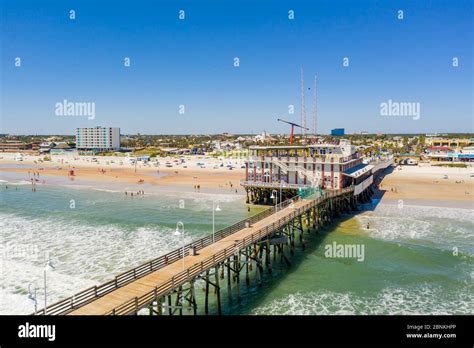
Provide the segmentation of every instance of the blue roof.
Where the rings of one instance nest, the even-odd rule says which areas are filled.
[[[344,171],[344,175],[345,174],[349,175],[354,173],[359,170],[364,168],[365,167],[369,165],[365,163],[361,163],[357,165]]]
[[[461,158],[470,158],[468,159],[474,158],[474,154],[458,154],[458,156],[456,157]]]
[[[361,163],[357,165],[344,171],[343,170],[343,174],[354,177],[357,177],[367,172],[375,166],[369,164],[363,163]]]

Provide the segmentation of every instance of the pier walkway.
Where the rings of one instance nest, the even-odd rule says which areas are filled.
[[[246,279],[248,283],[248,263],[255,261],[257,272],[261,276],[263,265],[262,252],[266,250],[267,258],[264,263],[269,267],[270,238],[276,237],[285,239],[280,245],[274,245],[274,252],[279,247],[280,253],[283,253],[283,244],[294,247],[295,231],[300,231],[300,241],[303,241],[303,226],[302,217],[304,217],[309,231],[309,226],[317,226],[330,220],[329,213],[331,217],[352,206],[354,187],[339,190],[325,192],[323,197],[312,199],[293,198],[217,232],[214,238],[210,235],[119,275],[104,284],[87,289],[71,297],[50,305],[46,309],[42,309],[36,314],[45,315],[120,315],[136,314],[142,309],[147,308],[159,315],[168,308],[171,315],[178,304],[188,301],[196,314],[196,299],[194,291],[194,283],[197,278],[206,280],[206,314],[208,310],[208,293],[209,283],[216,288],[220,309],[220,292],[218,270],[222,270],[222,278],[226,266],[229,287],[231,269],[240,280],[240,271],[247,266]],[[177,294],[176,306],[171,305],[171,294]],[[188,295],[184,294],[183,285],[191,284]],[[216,279],[211,282],[208,275],[213,271]],[[167,296],[169,304],[164,304]],[[284,236],[288,236],[288,242]]]

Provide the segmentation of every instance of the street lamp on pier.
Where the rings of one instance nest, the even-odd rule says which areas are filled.
[[[182,266],[184,272],[185,265],[184,267],[185,249],[185,242],[184,238],[185,236],[184,223],[178,220],[176,229],[174,233],[175,236],[180,236],[181,234],[182,240]],[[180,227],[183,230],[181,231],[180,232]]]
[[[213,201],[213,211],[212,209],[213,213],[213,244],[215,241],[215,214],[216,210],[217,212],[221,211],[220,206],[219,208],[219,204],[217,201],[217,207],[215,207],[215,201]]]

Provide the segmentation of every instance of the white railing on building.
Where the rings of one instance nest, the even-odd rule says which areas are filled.
[[[310,183],[309,187],[319,187],[320,185],[320,178],[315,175],[312,170],[310,170],[299,165],[296,165],[291,168],[284,163],[280,160],[278,159],[274,159],[272,163],[276,165],[282,169],[286,174],[290,171],[295,171],[297,172],[299,177],[304,178],[306,178]]]

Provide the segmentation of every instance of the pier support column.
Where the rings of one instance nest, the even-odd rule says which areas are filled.
[[[205,289],[205,314],[208,315],[208,309],[209,291],[209,271],[206,271],[205,282],[206,280]]]
[[[221,299],[220,292],[219,277],[218,270],[219,266],[218,265],[215,269],[215,278],[217,299],[218,313],[220,315],[222,314],[221,309]]]
[[[250,283],[249,274],[249,267],[250,257],[249,259],[250,251],[250,247],[246,247],[245,264],[245,278],[247,287]]]
[[[170,293],[168,296],[168,311],[170,316],[173,315],[172,306],[172,297]]]
[[[230,258],[228,258],[227,261],[227,285],[228,295],[230,299],[232,297],[231,288],[231,277],[230,262]]]
[[[234,255],[234,269],[237,285],[236,284],[237,290],[237,298],[239,302],[240,300],[240,252],[239,252]]]
[[[175,305],[177,307],[179,307],[179,315],[181,316],[183,315],[183,311],[182,307],[184,300],[182,296],[182,286],[180,286],[177,293]]]
[[[197,304],[195,290],[195,280],[194,278],[191,282],[190,295],[190,301],[192,306],[193,314],[193,315],[197,315]]]
[[[271,240],[267,239],[265,249],[265,256],[266,260],[265,261],[268,273],[272,273],[271,257],[270,252],[270,241]]]
[[[262,278],[263,268],[261,260],[261,257],[263,250],[260,245],[257,245],[255,256],[256,258],[256,267],[258,286],[261,286],[262,284]]]

